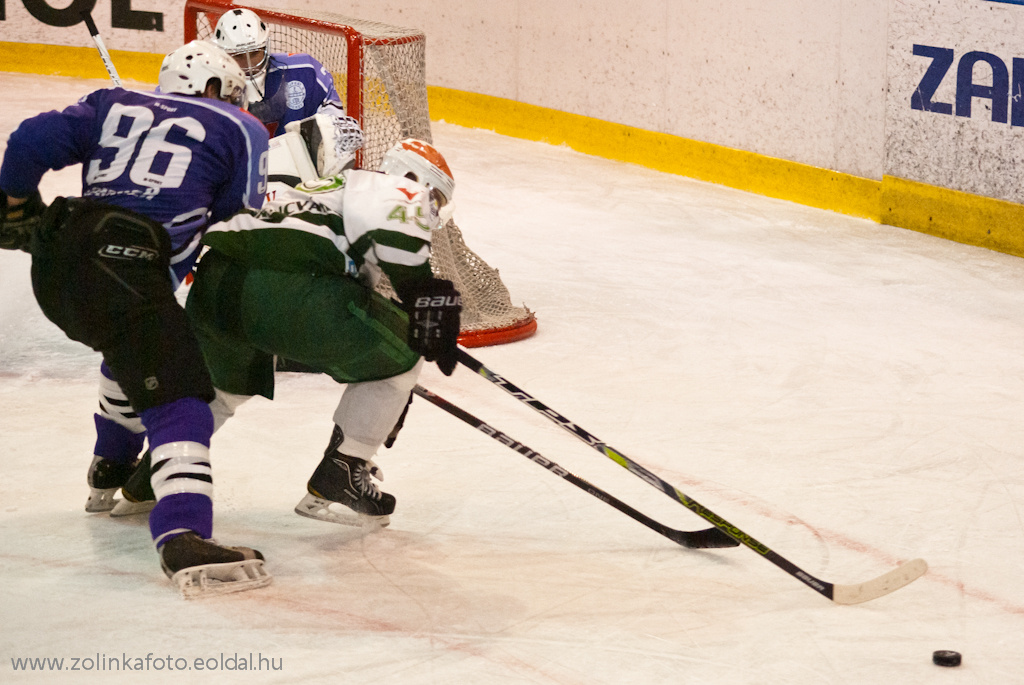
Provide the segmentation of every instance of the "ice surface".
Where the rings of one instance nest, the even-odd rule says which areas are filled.
[[[814,575],[834,583],[860,583],[917,556],[931,564],[926,576],[893,594],[854,608],[836,606],[746,548],[692,552],[676,545],[419,399],[395,447],[377,456],[399,505],[389,528],[371,534],[302,518],[291,512],[328,439],[339,387],[321,376],[281,375],[276,402],[252,401],[214,439],[216,538],[228,544],[250,544],[264,551],[275,583],[266,589],[199,602],[180,600],[159,568],[144,521],[84,514],[98,358],[45,320],[32,299],[27,254],[0,252],[0,609],[0,683],[82,682],[508,684],[981,684],[1024,683],[1024,524],[1024,262],[1014,257],[482,131],[436,123],[433,132],[458,179],[456,218],[470,246],[500,272],[514,299],[538,312],[539,332],[524,342],[472,351],[480,360]],[[669,527],[704,528],[695,515],[463,368],[449,379],[430,367],[422,384]],[[105,82],[4,74],[3,140],[28,115],[66,105]],[[64,669],[106,669],[89,677],[14,669],[13,658],[63,658]],[[77,169],[48,174],[43,197],[79,192]],[[944,670],[930,662],[936,648],[961,651],[963,666]],[[146,660],[149,671],[123,670]],[[196,658],[218,670],[197,671]]]

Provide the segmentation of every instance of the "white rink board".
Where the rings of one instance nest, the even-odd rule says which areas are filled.
[[[1024,66],[1013,67],[1024,55],[1018,36],[1024,35],[1024,5],[980,0],[786,0],[766,5],[758,0],[737,0],[726,7],[714,1],[637,0],[626,13],[620,0],[581,2],[454,0],[440,4],[411,0],[351,0],[340,6],[327,0],[259,0],[256,5],[280,8],[322,9],[424,30],[427,35],[427,84],[522,102],[876,180],[888,175],[1014,202],[1024,202],[1024,154],[1024,94],[1002,93],[1022,110],[1019,124],[992,122],[991,100],[973,97],[970,117],[913,109],[909,101],[931,65],[930,58],[913,54],[915,44],[953,51],[954,61],[934,91],[934,102],[956,105],[956,70],[963,55],[983,51],[1006,68],[1010,92],[1024,82]],[[92,12],[109,49],[166,53],[181,43],[183,1],[132,0],[131,4],[98,2]],[[91,46],[85,25],[72,23],[79,1],[54,10],[43,0],[28,0],[28,6],[50,8],[45,21],[31,14],[23,1],[7,2],[2,41]],[[114,27],[159,16],[159,31]],[[991,69],[980,63],[974,79],[980,87],[991,83]]]
[[[891,6],[889,69],[890,84],[887,108],[886,175],[1019,203],[1024,201],[1024,93],[1020,92],[1024,81],[1024,6],[981,0],[955,0],[939,3],[928,0],[894,0]],[[1000,70],[1005,80],[990,97],[970,97],[970,84],[991,89]],[[932,92],[926,109],[912,108],[912,95],[919,89]],[[958,76],[963,68],[970,76],[965,84]]]
[[[38,0],[5,0],[6,20],[0,23],[0,41],[83,47],[94,47],[93,39],[80,17],[81,10],[89,10],[107,49],[160,54],[166,54],[182,43],[184,0],[165,2],[158,0],[134,0],[117,3],[117,9],[107,0],[101,2]]]
[[[715,1],[637,0],[626,10],[618,0],[580,2],[455,0],[438,5],[410,0],[351,0],[345,12],[371,19],[416,26],[427,31],[427,83],[508,99],[880,180],[882,176],[886,37],[886,0],[788,0],[767,5],[757,0],[735,0],[726,7]],[[308,8],[319,6],[323,0],[262,0],[260,4]]]

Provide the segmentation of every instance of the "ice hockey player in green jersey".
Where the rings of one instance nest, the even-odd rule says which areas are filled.
[[[210,228],[203,241],[208,248],[197,269],[186,308],[199,340],[218,396],[211,406],[218,429],[242,402],[257,394],[273,399],[275,354],[293,360],[347,385],[333,417],[335,425],[325,455],[308,481],[308,491],[295,510],[305,516],[339,523],[387,525],[396,498],[378,489],[370,478],[380,473],[371,459],[401,422],[424,360],[436,362],[446,375],[455,370],[461,301],[451,282],[434,278],[429,261],[431,233],[439,224],[438,210],[452,200],[454,177],[442,155],[428,143],[412,139],[399,142],[385,155],[380,172],[351,169],[291,187],[278,183],[261,211],[244,211]],[[401,304],[383,297],[374,288],[382,272],[388,276]],[[320,142],[320,164],[333,147]]]

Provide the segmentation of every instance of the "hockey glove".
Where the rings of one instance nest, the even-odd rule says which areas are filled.
[[[415,352],[421,355],[428,362],[436,362],[443,373],[450,376],[457,365],[457,342],[460,329],[461,296],[451,281],[432,278],[404,284],[397,292],[402,301],[402,306],[409,315],[408,346]]]
[[[354,167],[355,153],[363,146],[364,138],[363,132],[357,120],[345,115],[344,111],[337,103],[329,102],[321,107],[315,115],[286,126],[287,131],[298,131],[310,154],[310,159],[314,162],[318,178],[328,178],[339,174],[346,169]]]
[[[33,232],[38,228],[41,216],[47,208],[37,190],[24,202],[12,207],[8,207],[8,195],[0,190],[0,249],[30,251],[30,245]]]

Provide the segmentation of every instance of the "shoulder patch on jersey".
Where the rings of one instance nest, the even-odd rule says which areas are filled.
[[[304,84],[300,81],[286,81],[285,89],[286,103],[288,108],[295,111],[300,110],[304,107],[306,95],[306,90]]]
[[[340,175],[328,178],[314,179],[302,183],[296,188],[308,193],[320,193],[338,189],[345,186],[345,178]]]

